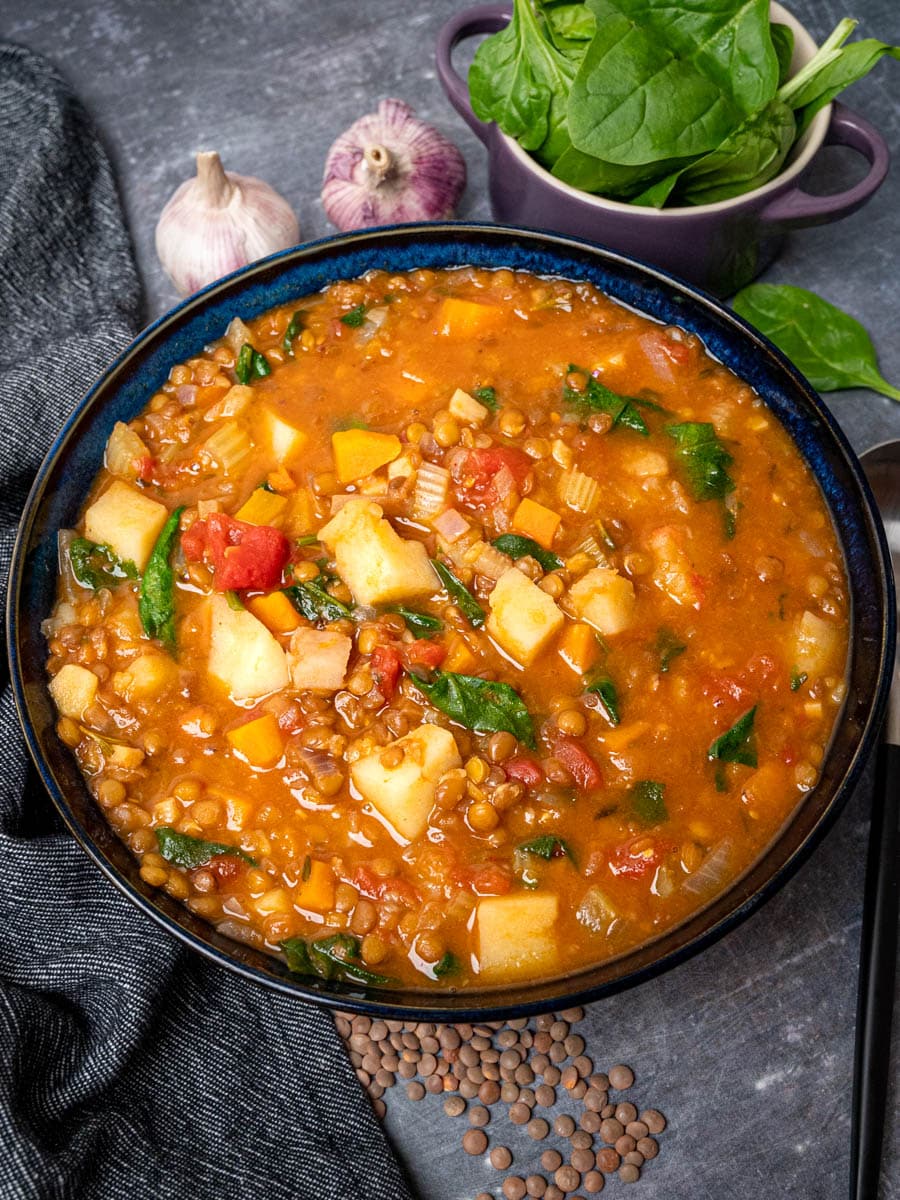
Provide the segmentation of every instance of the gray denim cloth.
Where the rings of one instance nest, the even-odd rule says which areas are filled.
[[[311,1198],[405,1200],[410,1194],[327,1013],[249,984],[191,953],[138,912],[101,876],[60,824],[26,755],[8,686],[4,653],[0,718],[0,1199],[281,1200]],[[55,433],[93,380],[130,339],[139,325],[139,286],[108,160],[81,106],[49,65],[25,48],[0,43],[0,566],[4,591],[14,533],[30,482]]]

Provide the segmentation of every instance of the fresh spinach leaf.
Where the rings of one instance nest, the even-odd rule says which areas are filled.
[[[585,691],[596,696],[599,707],[610,724],[615,727],[620,723],[619,704],[616,686],[612,679],[606,675],[595,679],[586,686]]]
[[[507,731],[531,749],[537,748],[532,719],[519,694],[508,684],[457,673],[437,671],[429,681],[417,675],[413,676],[415,685],[435,707],[460,724],[477,732],[490,732]]]
[[[694,497],[698,501],[717,499],[723,500],[735,487],[727,469],[733,463],[733,458],[719,439],[712,424],[701,422],[686,422],[666,427],[666,432],[676,443],[676,457],[682,468]]]
[[[785,83],[788,78],[794,50],[794,37],[793,30],[788,26],[778,23],[771,23],[770,28],[770,33],[778,64],[778,83],[779,87]]]
[[[635,783],[630,792],[631,808],[633,813],[642,821],[648,824],[660,824],[668,819],[668,812],[664,801],[665,785],[656,781],[648,780],[642,780]]]
[[[668,0],[587,0],[596,22],[596,32],[583,58],[569,94],[568,127],[573,146],[606,162],[633,165],[706,153],[715,148],[746,117],[766,106],[777,88],[778,63],[769,32],[769,0],[725,0],[714,5],[673,6]]]
[[[791,674],[790,681],[790,690],[793,692],[797,692],[808,679],[808,674],[804,672],[800,673],[795,667]]]
[[[432,615],[405,608],[401,606],[396,606],[388,610],[403,617],[407,627],[416,639],[428,638],[432,637],[443,629],[443,622]]]
[[[878,370],[876,351],[866,330],[857,320],[811,291],[788,285],[752,284],[738,292],[732,303],[736,312],[750,322],[784,352],[818,391],[833,391],[856,387],[868,388],[900,402],[900,389],[887,382]]]
[[[560,180],[583,191],[621,200],[629,200],[642,190],[649,189],[661,174],[675,173],[675,179],[681,168],[694,161],[696,156],[685,158],[669,158],[648,164],[626,165],[610,163],[582,151],[569,144],[553,164],[551,174]]]
[[[490,386],[476,388],[472,393],[473,397],[491,412],[495,412],[499,410],[500,404],[497,398],[495,387]]]
[[[256,378],[263,378],[271,374],[271,367],[265,356],[260,352],[254,349],[250,343],[243,343],[235,364],[235,374],[240,384],[246,385]]]
[[[366,303],[360,303],[342,315],[340,318],[341,323],[351,328],[358,328],[362,326],[366,317],[367,307]]]
[[[757,705],[749,710],[727,731],[715,739],[709,748],[708,759],[732,763],[738,763],[756,768],[757,764],[754,727]]]
[[[595,31],[595,21],[592,13],[585,3],[562,3],[544,5],[544,16],[552,36],[560,49],[566,49],[569,42],[576,41],[590,41]]]
[[[687,645],[679,640],[677,636],[670,630],[662,627],[658,632],[655,645],[655,649],[660,661],[659,669],[661,673],[667,673],[673,660],[680,655],[687,649]]]
[[[568,97],[577,68],[577,55],[560,51],[554,43],[544,22],[528,0],[514,0],[511,23],[479,46],[468,75],[469,92],[473,110],[480,120],[496,122],[504,132],[518,140],[522,148],[535,154],[543,163],[552,164],[568,142],[567,123]]]
[[[79,584],[83,587],[96,591],[102,588],[113,588],[124,579],[135,580],[138,576],[137,568],[132,561],[119,559],[108,545],[95,543],[84,537],[76,537],[69,543],[68,552],[72,573]]]
[[[217,842],[208,841],[180,833],[168,826],[157,827],[155,832],[160,854],[165,860],[183,868],[192,869],[206,864],[214,857],[221,855],[237,856],[255,867],[257,861],[237,847]]]
[[[475,598],[461,582],[443,563],[435,559],[432,564],[449,596],[473,627],[478,628],[483,626],[485,619],[484,610]]]
[[[582,393],[564,384],[564,400],[577,409],[601,412],[611,416],[613,427],[619,425],[629,428],[645,437],[650,433],[636,406],[643,403],[635,398],[619,395],[603,385],[585,369],[574,364],[569,364],[568,373],[582,373],[586,378],[586,389]],[[647,401],[646,407],[652,407]]]
[[[539,836],[526,842],[521,843],[516,847],[517,851],[530,854],[548,861],[555,858],[566,857],[571,861],[575,861],[571,848],[565,840],[555,835],[548,834]]]
[[[563,561],[554,553],[541,547],[537,542],[530,538],[514,534],[503,534],[493,541],[493,546],[502,553],[514,560],[525,557],[533,557],[545,571],[552,571],[563,567]]]
[[[303,975],[315,975],[327,980],[335,979],[372,986],[383,986],[395,982],[390,977],[370,971],[360,961],[360,941],[349,934],[339,933],[325,938],[309,941],[299,937],[287,939],[280,944],[290,971]]]
[[[437,963],[433,967],[432,972],[435,978],[440,979],[452,974],[458,972],[460,965],[455,955],[451,951],[446,951]]]
[[[300,614],[313,623],[319,620],[333,621],[352,617],[352,610],[345,604],[331,596],[326,589],[327,579],[321,574],[316,579],[297,583],[284,590]]]
[[[185,506],[180,506],[173,511],[165,523],[150,556],[142,579],[139,598],[139,613],[144,631],[150,637],[157,637],[172,651],[175,647],[175,603],[174,574],[169,561],[178,534],[179,520]]]
[[[299,310],[293,314],[285,332],[282,343],[283,350],[292,358],[294,354],[293,343],[305,327],[305,311]]]

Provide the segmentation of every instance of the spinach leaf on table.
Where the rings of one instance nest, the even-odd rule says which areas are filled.
[[[508,684],[457,673],[437,671],[430,681],[417,675],[413,676],[414,683],[434,707],[462,725],[477,732],[509,732],[531,749],[537,748],[532,719],[519,694]]]
[[[900,402],[900,389],[884,379],[878,368],[876,352],[869,334],[857,320],[811,291],[788,285],[752,284],[740,291],[733,300],[733,308],[782,350],[818,391],[832,391],[863,386]]]
[[[158,637],[170,651],[175,649],[175,603],[174,574],[169,561],[178,535],[179,521],[185,506],[180,506],[173,511],[165,523],[149,558],[141,584],[139,600],[139,614],[144,631],[150,637]]]
[[[479,46],[470,69],[468,79],[472,108],[479,120],[496,122],[505,133],[517,139],[523,148],[535,154],[542,162],[553,163],[568,142],[567,123],[568,98],[578,65],[577,57],[561,52],[548,35],[543,17],[536,13],[529,0],[515,0],[510,24]]]
[[[568,98],[568,132],[574,147],[607,162],[632,165],[705,153],[715,148],[744,118],[764,107],[774,97],[778,80],[778,63],[769,32],[769,0],[724,0],[714,6],[674,6],[667,0],[586,0],[596,20],[596,32],[582,60]]]

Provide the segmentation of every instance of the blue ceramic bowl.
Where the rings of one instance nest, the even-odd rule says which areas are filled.
[[[416,1019],[500,1018],[563,1007],[624,989],[690,956],[744,918],[790,876],[841,810],[873,746],[885,704],[894,639],[894,608],[883,533],[862,470],[842,433],[813,389],[767,341],[715,300],[645,265],[572,238],[488,225],[446,224],[396,227],[327,239],[274,256],[207,288],[152,325],[113,364],[72,415],[39,471],[22,519],[10,573],[7,633],[16,701],[29,749],[61,816],[93,861],[140,909],[168,931],[224,967],[283,992],[344,1008]],[[280,962],[223,937],[180,904],[142,883],[135,859],[113,833],[86,788],[73,756],[55,735],[55,714],[45,679],[46,644],[39,625],[54,603],[57,529],[74,525],[114,422],[134,418],[164,381],[171,366],[192,356],[221,335],[232,317],[251,318],[277,305],[375,268],[391,271],[462,266],[514,269],[589,281],[615,299],[662,322],[677,324],[699,335],[711,353],[759,392],[786,428],[817,477],[843,548],[852,595],[853,630],[847,698],[818,786],[807,795],[776,841],[736,883],[691,919],[632,952],[568,977],[461,994],[385,989],[367,996],[356,987],[293,977]]]

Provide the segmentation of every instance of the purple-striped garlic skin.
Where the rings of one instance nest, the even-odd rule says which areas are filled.
[[[274,252],[296,245],[300,239],[298,220],[287,202],[268,184],[257,178],[224,171],[218,155],[212,151],[197,154],[197,175],[179,186],[162,211],[156,230],[156,249],[162,265],[181,295],[188,295],[231,272]]]
[[[326,161],[322,191],[323,206],[331,222],[342,231],[381,225],[445,219],[452,216],[466,183],[466,165],[458,148],[436,129],[416,117],[408,104],[396,99],[381,100],[376,112],[364,115],[334,142]]]

